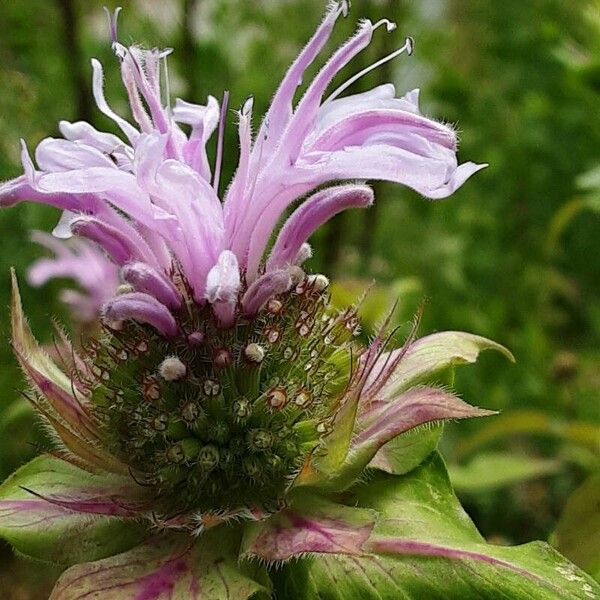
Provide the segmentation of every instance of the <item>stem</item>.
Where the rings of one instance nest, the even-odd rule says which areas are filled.
[[[75,99],[77,119],[91,121],[92,113],[91,96],[88,86],[88,81],[82,70],[82,55],[80,41],[80,19],[75,0],[56,0],[62,19],[64,31],[64,42],[65,58]]]

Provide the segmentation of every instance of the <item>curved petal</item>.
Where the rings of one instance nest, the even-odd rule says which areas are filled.
[[[273,270],[294,263],[302,246],[319,227],[335,215],[349,208],[365,208],[372,204],[374,196],[372,191],[368,186],[348,185],[325,189],[315,194],[307,200],[290,216],[281,230],[274,245],[267,263],[267,270]]]
[[[133,263],[125,265],[122,269],[121,273],[123,280],[132,285],[136,291],[148,294],[154,297],[160,302],[169,308],[177,310],[181,305],[181,296],[174,286],[171,281],[148,265],[143,263]]]
[[[268,301],[269,299],[290,289],[292,282],[289,272],[285,270],[278,270],[267,273],[252,283],[242,298],[242,309],[246,315],[256,315]]]
[[[165,305],[161,303],[154,297],[144,293],[136,292],[121,295],[114,298],[105,305],[104,314],[104,318],[110,321],[115,322],[131,319],[139,322],[148,324],[155,328],[158,332],[167,337],[172,337],[176,335],[178,331],[178,327],[174,317]]]

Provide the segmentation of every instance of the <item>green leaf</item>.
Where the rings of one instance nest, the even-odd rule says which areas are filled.
[[[264,570],[254,566],[238,566],[239,535],[236,529],[222,526],[205,532],[197,541],[186,535],[170,534],[159,536],[129,551],[103,560],[74,566],[65,572],[57,583],[49,600],[80,600],[84,598],[98,598],[104,600],[226,600],[266,599],[270,597],[270,587]]]
[[[105,557],[132,547],[147,535],[147,528],[136,522],[132,517],[134,513],[118,500],[125,484],[122,478],[93,475],[57,458],[42,456],[35,459],[17,471],[0,486],[0,536],[13,545],[19,552],[45,561],[68,564]]]
[[[505,452],[491,452],[479,454],[466,465],[449,465],[450,478],[456,490],[460,492],[477,492],[491,490],[516,484],[521,482],[546,476],[557,472],[561,466],[560,461],[539,458]]]
[[[591,574],[597,579],[600,579],[600,475],[594,475],[588,479],[577,489],[573,492],[567,502],[551,540],[552,544],[562,553],[576,564]]]
[[[445,600],[449,599],[564,600],[598,598],[600,588],[591,578],[545,544],[537,542],[515,547],[494,546],[486,543],[462,508],[453,492],[442,460],[435,452],[422,466],[401,477],[380,473],[366,485],[356,486],[353,495],[347,498],[347,503],[376,510],[381,516],[369,539],[363,546],[365,553],[361,556],[338,556],[326,554],[289,565],[276,578],[277,589],[283,598],[333,600]]]
[[[422,428],[418,428],[407,432],[391,440],[380,449],[368,466],[389,473],[399,475],[406,473],[420,465],[427,456],[436,449],[443,431],[443,424],[439,424]]]

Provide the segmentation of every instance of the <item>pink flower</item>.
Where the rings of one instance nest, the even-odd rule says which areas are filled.
[[[412,42],[409,38],[402,47],[327,95],[332,78],[368,45],[378,29],[395,30],[387,19],[375,24],[363,20],[354,36],[334,53],[308,85],[300,101],[293,103],[300,80],[322,51],[339,16],[347,10],[346,2],[331,3],[323,22],[287,72],[256,135],[252,135],[252,99],[247,100],[238,112],[240,153],[238,167],[221,203],[218,193],[223,134],[227,108],[210,96],[205,106],[177,99],[172,110],[160,91],[161,69],[169,53],[124,46],[116,40],[116,14],[111,20],[114,50],[120,62],[123,82],[129,99],[134,124],[113,112],[104,97],[102,65],[93,59],[93,93],[99,110],[118,124],[122,137],[98,131],[86,122],[61,122],[59,127],[64,139],[47,138],[36,147],[34,164],[23,142],[22,159],[25,175],[0,186],[0,207],[28,200],[51,205],[64,210],[56,233],[90,239],[121,269],[121,276],[133,287],[135,296],[123,295],[107,303],[107,316],[117,312],[148,323],[148,306],[152,306],[153,322],[162,332],[188,293],[198,305],[209,304],[223,326],[232,325],[236,315],[252,312],[294,281],[289,274],[311,253],[307,241],[314,231],[335,214],[348,208],[368,206],[373,200],[371,189],[352,180],[380,179],[405,184],[430,199],[450,196],[468,177],[486,165],[456,164],[457,134],[449,127],[420,115],[417,89],[398,99],[393,84],[383,85],[361,94],[342,96],[347,87],[364,73],[403,52],[411,52]],[[206,143],[217,128],[219,132],[217,164],[213,174],[207,159]],[[278,225],[286,210],[295,202],[299,205],[277,233]],[[268,241],[277,232],[274,248],[267,256]]]
[[[102,307],[114,294],[119,284],[118,267],[108,259],[98,247],[84,239],[73,240],[69,243],[39,231],[32,232],[32,240],[54,253],[54,257],[38,259],[28,270],[28,281],[33,287],[38,287],[55,278],[65,278],[73,280],[81,289],[67,289],[62,291],[61,299],[70,309],[75,319],[84,322],[90,322],[98,319]]]
[[[85,122],[59,124],[65,139],[46,139],[36,148],[35,165],[23,145],[24,175],[0,187],[0,206],[28,200],[53,205],[64,212],[55,232],[60,236],[73,234],[102,250],[102,259],[82,245],[72,255],[58,242],[50,243],[58,258],[33,268],[33,280],[41,281],[57,273],[74,275],[96,301],[104,293],[103,330],[76,351],[59,329],[54,362],[35,340],[24,316],[16,279],[13,274],[12,345],[31,388],[31,401],[53,434],[56,451],[31,461],[0,485],[0,535],[25,555],[70,565],[51,594],[54,600],[94,597],[121,600],[277,597],[283,598],[514,597],[580,596],[593,582],[562,558],[529,545],[520,549],[486,545],[453,494],[443,462],[436,452],[441,422],[493,414],[468,404],[439,384],[450,367],[475,361],[482,350],[493,349],[513,358],[503,346],[471,334],[447,331],[416,340],[416,324],[401,348],[388,351],[395,337],[387,319],[368,347],[361,345],[357,305],[339,311],[329,303],[328,280],[323,274],[306,275],[300,264],[311,255],[308,239],[319,226],[343,209],[368,207],[373,201],[373,190],[352,180],[381,179],[402,183],[435,200],[449,195],[483,165],[457,164],[455,132],[419,114],[416,91],[397,99],[392,84],[346,98],[341,95],[362,71],[326,97],[331,79],[363,49],[380,26],[394,30],[388,21],[362,23],[356,34],[329,59],[294,105],[298,83],[324,46],[347,2],[331,3],[322,24],[286,74],[257,133],[251,136],[252,99],[238,111],[240,150],[239,166],[222,202],[218,196],[227,96],[220,108],[213,97],[203,107],[177,100],[172,111],[160,94],[161,65],[168,53],[123,47],[116,41],[116,14],[110,22],[135,125],[114,113],[103,97],[101,64],[94,60],[94,95],[99,109],[118,124],[122,137],[97,131]],[[213,131],[219,131],[214,173],[207,162],[206,145]],[[110,279],[98,272],[91,289],[91,268],[114,264]],[[278,222],[295,201],[299,204],[277,232]],[[384,61],[411,49],[408,42]],[[271,579],[278,566],[296,558]],[[123,284],[115,290],[115,270]]]

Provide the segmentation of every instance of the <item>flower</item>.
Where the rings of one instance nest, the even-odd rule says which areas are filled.
[[[94,244],[84,239],[74,239],[69,243],[39,231],[32,232],[32,240],[54,253],[54,258],[41,258],[31,265],[27,275],[28,282],[36,288],[55,278],[68,278],[80,285],[81,291],[70,289],[64,290],[61,294],[61,300],[69,307],[74,318],[84,323],[91,323],[98,319],[103,305],[114,295],[119,285],[118,267],[106,257],[103,251]]]
[[[339,96],[362,72],[323,99],[335,74],[368,45],[376,29],[394,30],[391,22],[362,22],[356,34],[332,55],[294,106],[298,82],[323,48],[338,17],[347,12],[347,2],[333,2],[319,28],[287,72],[255,137],[251,135],[252,98],[238,112],[240,159],[222,203],[218,196],[227,96],[220,107],[212,96],[204,107],[178,100],[172,110],[160,95],[161,66],[169,53],[120,45],[116,32],[116,13],[111,19],[112,36],[135,126],[113,112],[104,98],[102,66],[93,60],[93,92],[99,110],[116,122],[124,138],[104,133],[83,122],[59,124],[64,139],[45,139],[36,150],[37,169],[23,144],[24,175],[0,187],[0,206],[30,201],[52,205],[64,211],[56,231],[95,243],[118,268],[122,283],[102,306],[103,333],[76,351],[64,334],[57,344],[66,364],[53,363],[34,339],[24,317],[14,275],[12,311],[13,349],[32,388],[31,401],[53,432],[58,450],[28,464],[0,487],[0,533],[25,555],[76,565],[63,574],[51,598],[65,600],[91,595],[106,598],[249,598],[272,593],[267,568],[248,561],[254,558],[268,566],[311,554],[335,557],[328,570],[350,571],[345,561],[390,556],[442,557],[505,570],[505,589],[522,570],[501,553],[486,550],[456,503],[435,450],[441,429],[422,429],[445,420],[489,415],[439,386],[439,374],[456,364],[474,361],[481,350],[490,348],[512,357],[504,347],[470,333],[446,332],[415,340],[416,325],[401,349],[387,350],[394,338],[386,322],[366,349],[359,343],[358,306],[336,311],[329,303],[328,280],[323,274],[306,274],[300,265],[310,254],[308,239],[317,228],[342,209],[369,207],[373,190],[355,179],[383,179],[404,184],[433,199],[446,197],[484,165],[456,164],[456,132],[419,114],[416,90],[399,99],[390,83],[354,96]],[[461,522],[456,538],[400,533],[381,500],[409,472],[418,472],[417,482],[433,504],[444,496],[441,521]],[[374,478],[375,501],[358,485],[367,469],[390,474]],[[216,168],[211,172],[205,145],[214,131],[218,131]],[[284,212],[297,200],[299,204],[276,233]],[[413,47],[411,40],[385,60]],[[415,512],[413,497],[400,509]],[[416,510],[416,524],[431,517]],[[297,597],[303,585],[283,597]],[[316,588],[305,597],[323,597]]]

